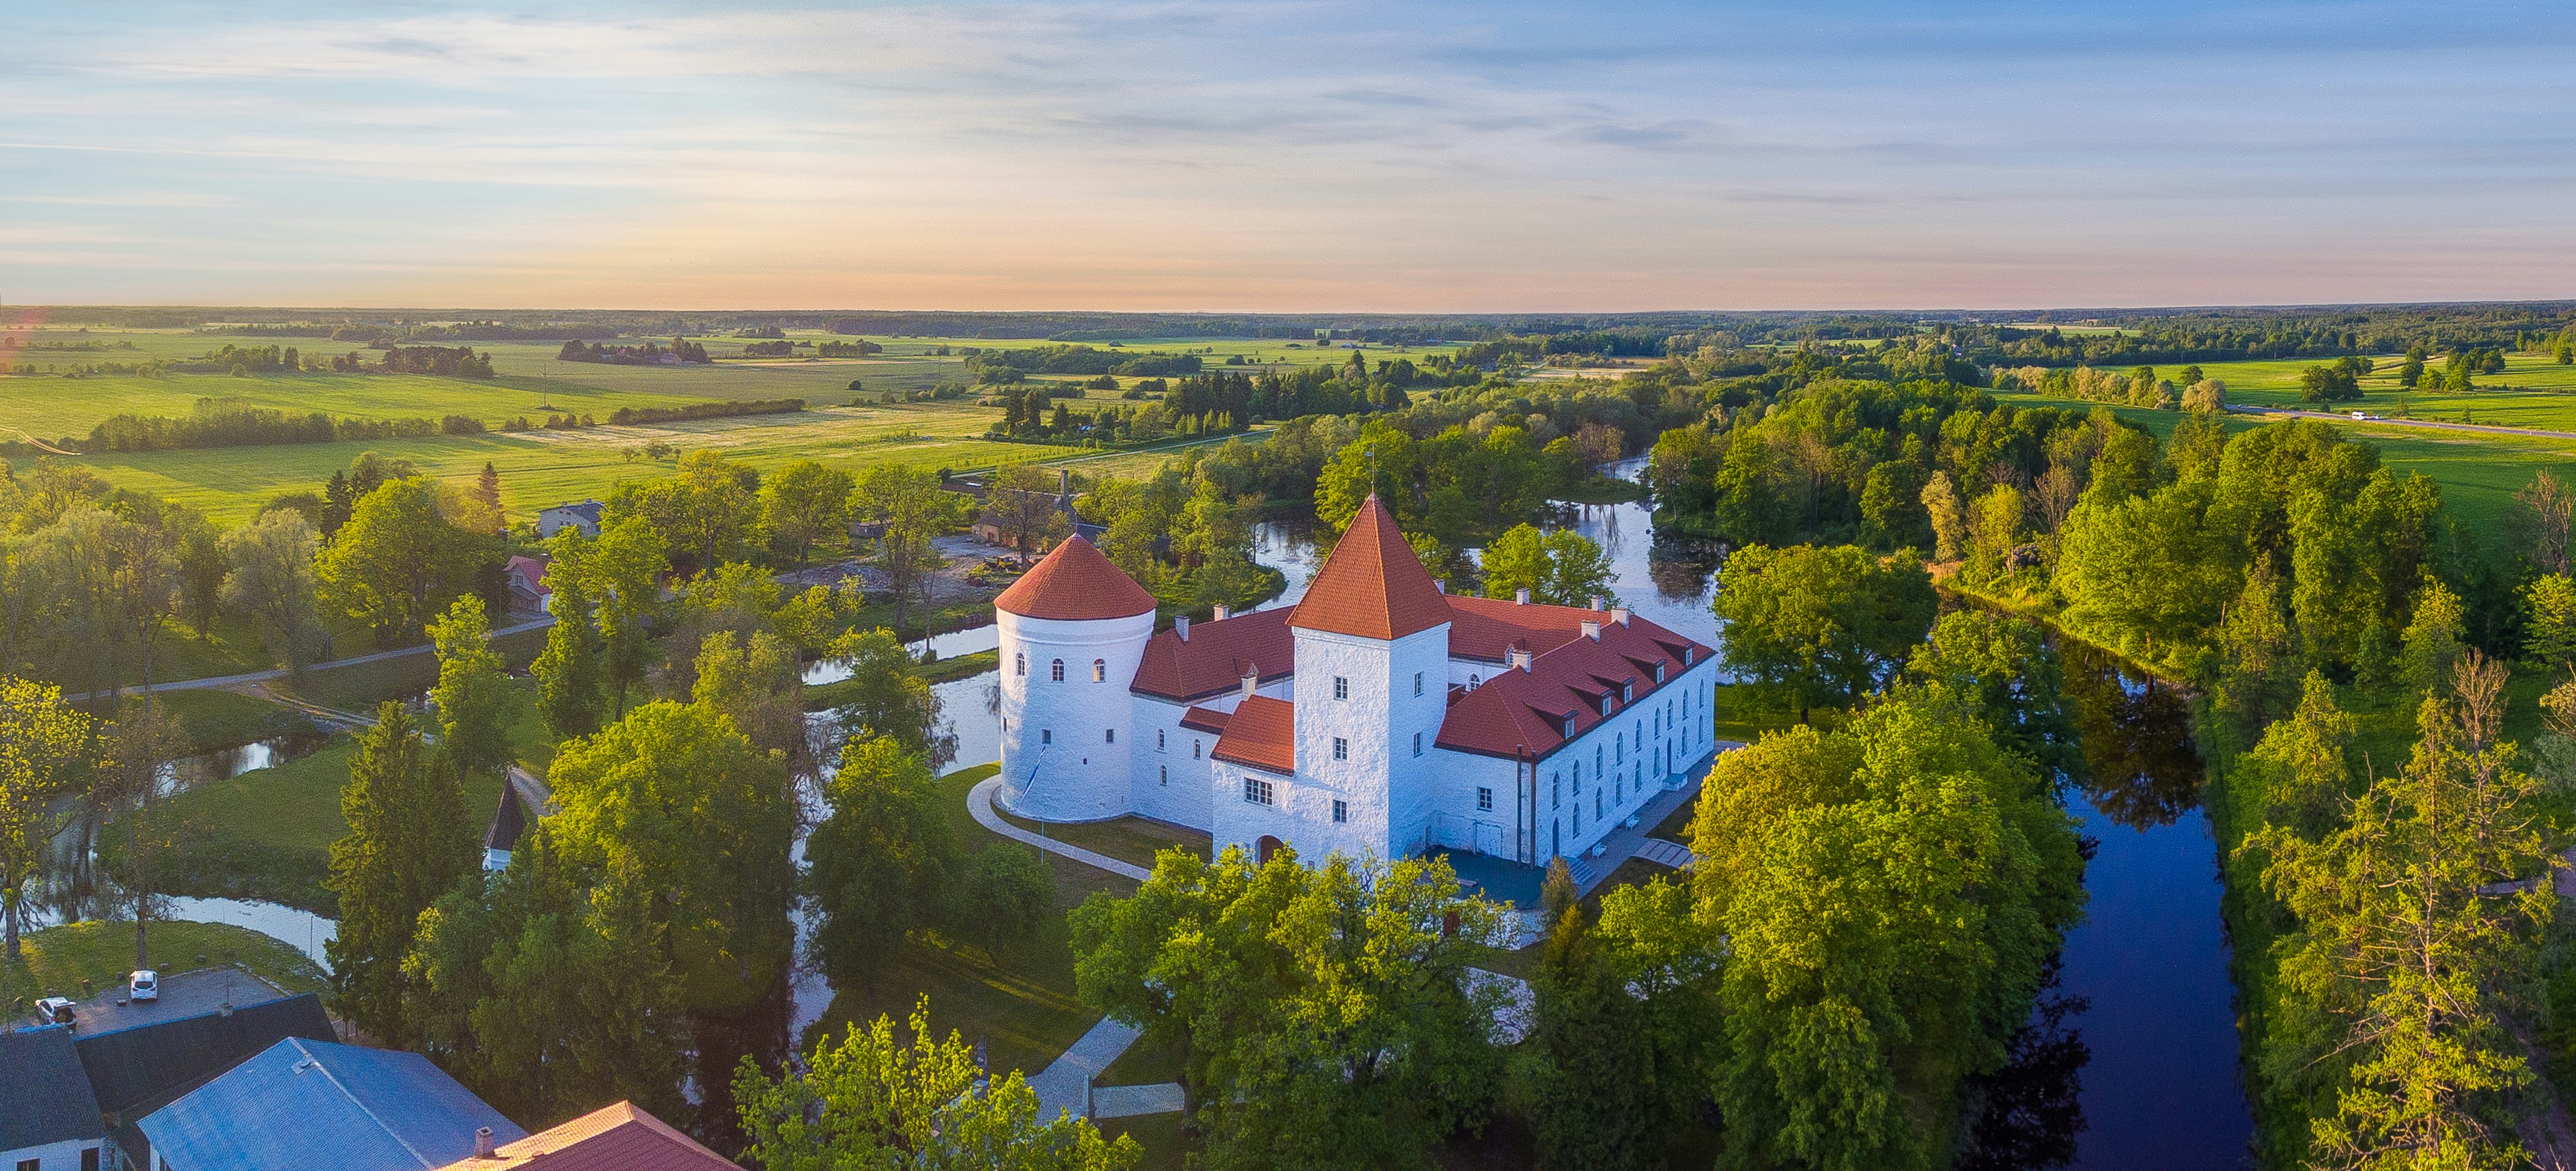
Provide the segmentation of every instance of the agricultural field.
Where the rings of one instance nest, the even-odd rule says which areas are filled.
[[[2399,388],[2395,380],[2401,357],[2381,356],[2372,359],[2379,368],[2359,379],[2365,397],[2359,402],[2322,405],[2307,403],[2300,399],[2299,375],[2316,360],[2278,360],[2201,364],[2206,376],[2224,381],[2230,402],[2247,405],[2305,409],[2364,410],[2370,413],[2449,422],[2469,421],[2482,425],[2576,431],[2576,366],[2559,365],[2547,354],[2507,354],[2505,373],[2476,376],[2477,390],[2464,395]],[[2438,355],[2429,364],[2438,369],[2441,363]],[[2170,375],[2176,368],[2159,368],[2160,373]]]

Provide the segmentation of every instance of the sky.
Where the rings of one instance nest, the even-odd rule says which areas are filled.
[[[2011,308],[2576,298],[2576,24],[2547,4],[1637,3],[1040,2],[931,4],[195,4],[0,0],[0,303],[596,308],[1504,312],[1796,308]]]

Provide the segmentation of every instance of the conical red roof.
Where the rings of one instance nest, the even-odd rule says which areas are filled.
[[[1156,600],[1082,537],[1077,534],[1066,539],[996,599],[996,607],[1019,616],[1054,620],[1091,620],[1127,617],[1154,611]]]
[[[1390,641],[1452,621],[1447,598],[1435,585],[1384,506],[1372,495],[1363,505],[1296,607],[1291,626]]]

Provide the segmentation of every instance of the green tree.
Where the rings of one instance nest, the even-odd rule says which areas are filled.
[[[989,485],[982,519],[999,533],[1005,543],[1027,556],[1047,547],[1070,532],[1070,525],[1057,504],[1058,482],[1046,470],[1029,464],[1018,464],[1001,470]]]
[[[1636,1005],[1609,953],[1593,935],[1564,858],[1551,861],[1542,891],[1542,912],[1550,928],[1530,983],[1533,993],[1533,1120],[1541,1168],[1566,1171],[1654,1166],[1655,1084],[1650,1052]]]
[[[419,629],[425,616],[441,611],[448,600],[471,586],[475,557],[470,538],[448,523],[441,510],[437,486],[424,478],[390,479],[358,501],[348,522],[339,528],[317,566],[324,598],[346,613],[372,627],[381,646]]]
[[[539,710],[549,728],[559,740],[585,736],[600,729],[607,702],[600,635],[591,618],[591,604],[580,581],[572,576],[551,574],[553,589],[549,605],[557,620],[548,630],[546,645],[530,667],[537,686]]]
[[[689,1040],[679,987],[650,912],[652,896],[621,874],[592,875],[564,864],[547,823],[540,821],[517,844],[508,867],[489,881],[470,874],[421,915],[412,951],[405,963],[406,1009],[417,1028],[414,1043],[493,1106],[540,1127],[623,1098],[665,1116],[678,1111],[682,1057]]]
[[[1052,870],[1034,849],[1014,843],[995,843],[978,852],[967,866],[960,897],[950,909],[957,933],[981,944],[988,953],[997,955],[1033,937],[1056,909],[1056,891]]]
[[[930,1032],[926,997],[909,1016],[910,1045],[899,1041],[890,1018],[881,1015],[865,1031],[850,1025],[839,1042],[819,1044],[802,1071],[771,1079],[747,1058],[735,1075],[734,1091],[748,1143],[744,1156],[766,1171],[837,1171],[861,1167],[889,1171],[963,1171],[968,1168],[1009,1168],[1013,1171],[1127,1171],[1142,1154],[1132,1137],[1105,1140],[1089,1121],[1069,1115],[1041,1120],[1038,1097],[1017,1070],[992,1080],[975,1060],[974,1049],[954,1032],[941,1041]]]
[[[700,644],[692,702],[725,715],[755,747],[788,759],[802,758],[805,746],[803,665],[794,647],[767,631],[755,631],[746,644],[730,631],[717,631]]]
[[[2440,581],[2427,584],[2417,595],[2411,619],[2403,632],[2399,677],[2410,692],[2418,694],[2435,690],[2448,680],[2465,649],[2462,639],[2465,632],[2466,612],[2461,598]]]
[[[946,560],[934,545],[934,538],[948,527],[950,513],[945,491],[934,474],[889,463],[869,469],[851,498],[853,511],[885,526],[873,549],[873,562],[886,576],[894,608],[894,627],[902,631],[907,608],[917,600],[927,610],[931,586]]]
[[[1979,575],[1992,576],[2004,572],[2014,549],[2019,545],[2024,534],[2024,508],[2021,493],[2010,484],[1996,484],[1971,506],[1970,545],[1970,565]]]
[[[436,710],[441,747],[457,766],[471,774],[502,776],[513,759],[506,726],[513,692],[500,655],[489,645],[490,628],[481,598],[469,594],[457,598],[442,619],[432,621],[427,628],[440,666],[438,680],[429,693]]]
[[[892,944],[909,934],[946,924],[951,893],[966,867],[942,794],[927,762],[892,736],[849,741],[824,795],[832,811],[807,842],[808,882],[822,915],[810,946],[836,981],[872,987],[899,950]]]
[[[1854,546],[1801,546],[1784,549],[1750,545],[1731,554],[1720,574],[1713,608],[1727,629],[1722,653],[1727,670],[1772,702],[1797,712],[1803,724],[1818,704],[1852,705],[1885,680],[1929,630],[1938,603],[1923,568],[1908,552],[1881,560]]]
[[[72,792],[74,770],[81,764],[90,736],[89,719],[63,704],[59,687],[13,677],[0,677],[0,934],[5,934],[5,961],[15,963],[21,961],[20,936],[26,887],[44,870],[52,843],[65,823],[57,799]]]
[[[1355,862],[1339,854],[1309,868],[1284,849],[1260,866],[1231,846],[1212,862],[1182,851],[1162,851],[1153,873],[1132,898],[1094,895],[1072,913],[1077,981],[1083,1000],[1140,1029],[1146,1044],[1189,1043],[1183,1084],[1207,1143],[1206,1165],[1221,1171],[1255,1167],[1364,1168],[1420,1166],[1439,1138],[1481,1119],[1501,1075],[1494,1016],[1500,991],[1471,980],[1467,970],[1503,938],[1499,908],[1487,901],[1463,897],[1445,859]]]
[[[847,473],[812,460],[799,460],[765,478],[758,494],[764,526],[769,534],[772,548],[796,563],[804,561],[815,545],[847,530],[853,481]]]
[[[661,579],[670,563],[649,521],[633,515],[605,523],[598,538],[587,538],[576,528],[563,529],[552,542],[548,580],[559,592],[569,583],[592,604],[604,652],[604,689],[612,719],[623,715],[628,696],[642,682],[648,661],[646,642],[650,625],[660,608]],[[558,621],[565,620],[570,617],[558,611]]]
[[[270,649],[297,678],[328,640],[317,613],[319,539],[304,517],[289,509],[274,509],[224,534],[219,545],[229,567],[219,591],[223,607],[250,618],[256,624]]]
[[[2358,400],[2364,396],[2357,380],[2351,371],[2337,367],[2313,365],[2303,370],[2300,375],[2301,397],[2310,402],[2337,402]]]
[[[2533,978],[2532,959],[2559,900],[2546,876],[2565,837],[2545,808],[2553,799],[2544,783],[2514,768],[2515,746],[2499,739],[2504,669],[2473,654],[2456,667],[2450,695],[2427,695],[2417,717],[2423,736],[2404,770],[2379,776],[2345,806],[2341,825],[2315,840],[2276,822],[2249,837],[2240,850],[2265,858],[2263,884],[2297,919],[2298,929],[2277,943],[2281,1014],[2262,1059],[2267,1071],[2287,1085],[2332,1093],[2334,1114],[2313,1120],[2310,1160],[2322,1167],[2500,1167],[2520,1165],[2524,1154],[2513,1137],[2514,1096],[2534,1080],[2524,1045],[2509,1032],[2505,1014]]]
[[[2536,578],[2525,587],[2526,619],[2526,651],[2532,659],[2561,675],[2576,673],[2576,579],[2566,574],[2551,574]]]
[[[1927,513],[1934,538],[1934,560],[1945,563],[1959,560],[1966,555],[1970,530],[1961,498],[1948,473],[1935,471],[1922,491],[1920,501]]]
[[[846,738],[852,742],[879,737],[892,737],[907,753],[925,756],[936,769],[953,756],[954,746],[938,734],[942,706],[934,690],[913,672],[913,658],[893,632],[880,628],[866,631],[852,630],[834,643],[828,658],[849,667],[849,679],[837,685],[838,717]]]
[[[1699,804],[1692,841],[1703,862],[1692,877],[1699,921],[1729,945],[1720,991],[1727,1049],[1714,1084],[1725,1118],[1728,1166],[1796,1165],[1844,1171],[1947,1164],[1963,1079],[2002,1067],[2005,1040],[2027,1020],[2048,959],[2081,916],[2083,863],[2074,823],[2039,773],[1995,745],[1972,706],[1937,685],[1900,692],[1831,734],[1800,726],[1721,757]]]
[[[701,573],[729,560],[758,533],[762,516],[758,474],[750,468],[727,461],[720,452],[700,448],[681,455],[674,477],[642,485],[628,484],[611,493],[603,518],[602,540],[615,523],[630,519],[643,519],[674,554],[693,563],[691,568]]]
[[[1616,573],[1599,547],[1576,531],[1560,530],[1543,534],[1532,525],[1522,524],[1504,533],[1488,546],[1483,560],[1485,597],[1512,598],[1520,588],[1531,589],[1534,603],[1585,607],[1596,596],[1613,605],[1617,600],[1610,587]]]
[[[341,796],[341,810],[350,832],[331,846],[329,888],[338,900],[338,930],[328,945],[335,1010],[366,1032],[392,1045],[407,1044],[414,1035],[404,1011],[404,966],[421,912],[475,868],[477,851],[456,766],[443,750],[427,748],[407,709],[390,700],[379,707],[376,725],[360,734]]]

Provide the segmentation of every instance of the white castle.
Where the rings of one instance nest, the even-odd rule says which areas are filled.
[[[1402,857],[1440,846],[1530,865],[1582,854],[1713,755],[1711,649],[1624,611],[1445,595],[1424,570],[1385,508],[1371,496],[1295,606],[1155,629],[1155,600],[1080,536],[1069,538],[996,600],[1001,662],[1001,805],[1028,819],[1073,823],[1135,814],[1209,832],[1217,848],[1239,844],[1264,859],[1284,842],[1304,856]]]

